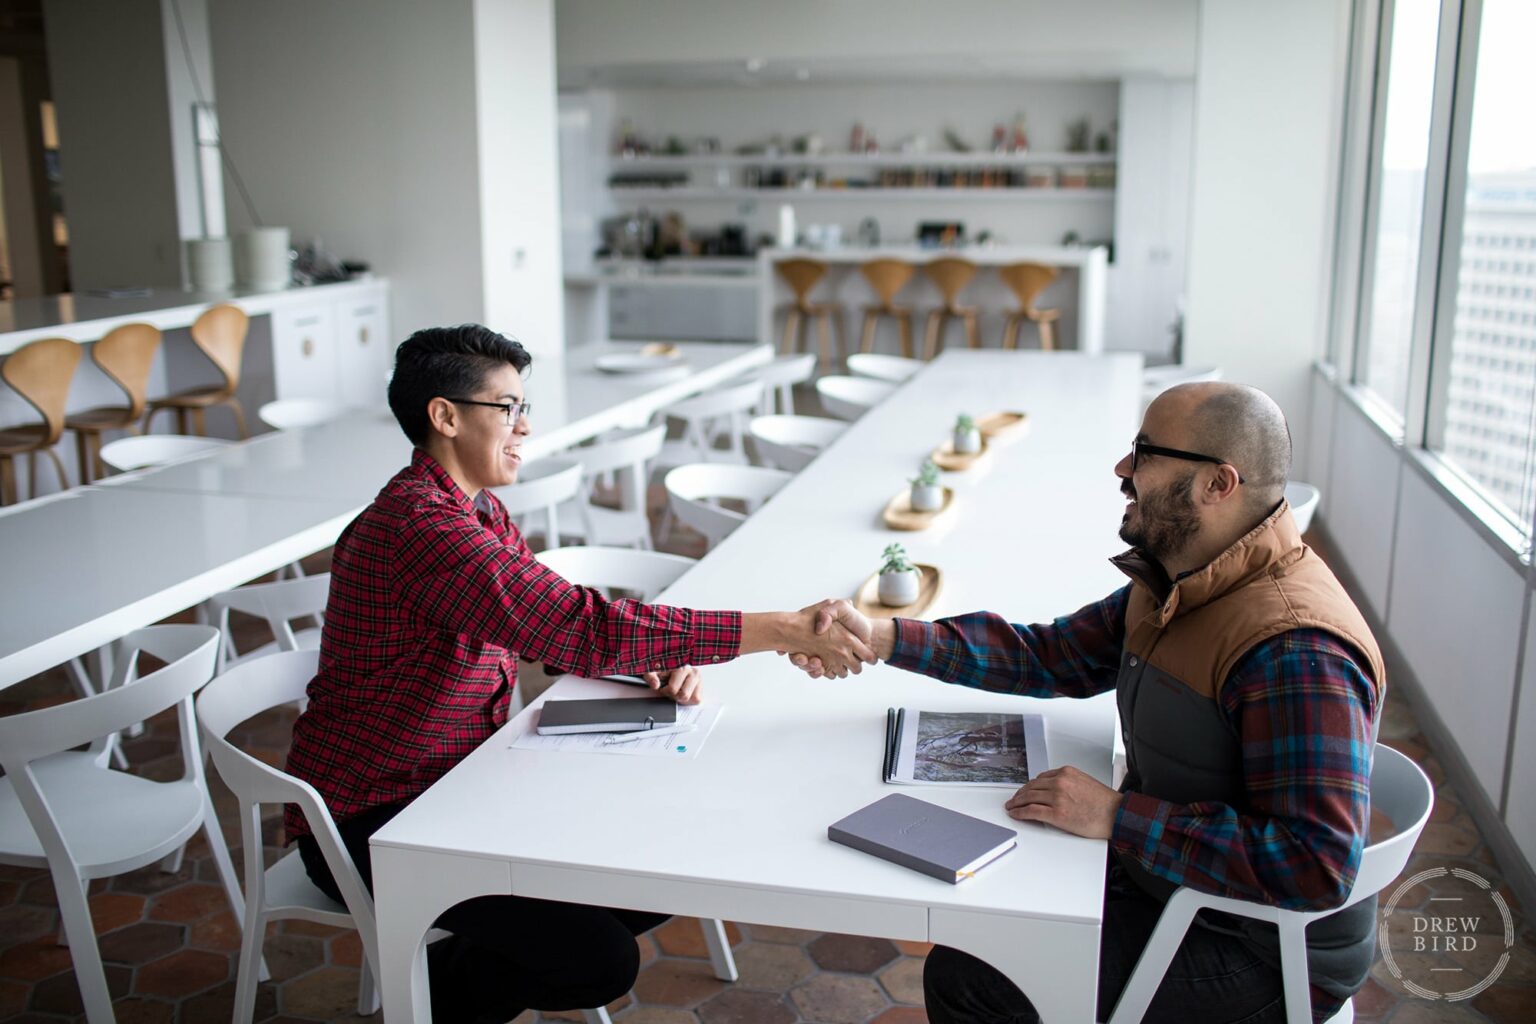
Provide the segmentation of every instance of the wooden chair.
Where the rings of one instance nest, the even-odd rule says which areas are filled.
[[[893,300],[914,274],[916,268],[908,262],[894,259],[878,259],[864,262],[859,269],[879,299],[877,304],[864,307],[860,352],[871,353],[880,318],[891,317],[896,321],[902,357],[913,358],[911,322],[912,307],[894,305]]]
[[[1042,351],[1055,351],[1055,323],[1060,317],[1060,309],[1037,309],[1034,305],[1036,299],[1059,275],[1058,268],[1036,263],[1023,262],[1001,266],[998,272],[1003,282],[1017,297],[1021,308],[1008,313],[1001,346],[1009,351],[1016,348],[1020,329],[1026,320],[1038,326]]]
[[[162,332],[148,323],[132,323],[115,328],[90,347],[90,359],[127,394],[128,405],[95,407],[69,416],[64,423],[66,429],[75,431],[79,466],[79,481],[83,484],[106,475],[107,469],[100,456],[104,433],[109,430],[125,430],[138,433],[138,422],[145,412],[148,378],[154,358],[162,343]]]
[[[64,431],[66,406],[70,385],[82,355],[79,344],[67,339],[51,338],[28,343],[10,354],[0,366],[0,377],[42,415],[44,422],[0,429],[0,505],[18,501],[13,458],[25,454],[28,458],[30,496],[36,498],[38,494],[36,454],[44,451],[53,462],[57,471],[61,489],[67,489],[69,484],[63,464],[54,448]]]
[[[147,433],[153,416],[164,408],[174,410],[177,418],[177,433],[206,435],[204,411],[213,406],[228,406],[234,415],[240,438],[245,440],[248,435],[242,408],[235,394],[239,383],[243,351],[249,324],[249,317],[235,305],[221,304],[212,307],[199,316],[190,329],[193,340],[224,377],[224,384],[193,388],[150,401],[143,432]]]
[[[944,330],[950,319],[959,319],[964,324],[969,348],[976,349],[980,347],[979,324],[976,307],[960,307],[957,302],[960,293],[976,275],[977,267],[973,262],[957,257],[943,257],[929,262],[924,269],[929,278],[941,292],[943,304],[928,314],[925,336],[924,358],[932,360],[942,347]]]
[[[843,307],[837,303],[813,303],[808,296],[827,273],[829,265],[822,261],[796,258],[777,262],[776,269],[795,294],[795,300],[787,310],[781,355],[790,355],[807,349],[802,329],[811,319],[817,322],[822,364],[831,365],[844,353]],[[835,332],[838,355],[834,356],[832,350],[832,337],[830,332]]]

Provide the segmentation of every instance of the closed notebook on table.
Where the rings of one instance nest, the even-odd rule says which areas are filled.
[[[903,794],[891,794],[828,826],[829,839],[953,884],[957,883],[1016,846],[1016,831]]]
[[[629,732],[675,725],[677,720],[676,703],[670,699],[662,697],[566,700],[547,700],[541,707],[536,731],[541,735],[600,732]]]

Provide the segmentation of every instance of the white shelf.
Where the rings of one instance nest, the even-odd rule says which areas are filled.
[[[1115,189],[1041,187],[965,188],[959,187],[812,189],[787,188],[701,187],[616,187],[609,187],[610,194],[617,199],[689,201],[756,199],[786,201],[919,199],[928,201],[1055,202],[1106,202],[1114,199]]]
[[[759,155],[716,154],[660,155],[629,157],[611,156],[609,166],[612,173],[620,173],[628,168],[661,170],[700,167],[777,167],[844,166],[891,167],[923,166],[952,167],[1100,165],[1115,164],[1116,154],[1055,152],[1040,151],[1022,153],[946,152],[854,154],[842,153]]]

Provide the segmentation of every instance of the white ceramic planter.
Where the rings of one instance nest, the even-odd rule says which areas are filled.
[[[234,282],[234,277],[231,244],[227,237],[189,239],[185,242],[190,283],[193,289],[199,291],[225,291],[230,289]]]
[[[920,512],[931,512],[939,510],[943,504],[943,488],[939,485],[931,485],[913,484],[911,488],[910,503],[912,510]]]
[[[981,436],[979,430],[974,428],[968,431],[957,430],[953,432],[952,441],[952,447],[956,453],[965,454],[975,453],[981,451]]]
[[[274,291],[288,287],[291,275],[291,266],[289,260],[289,229],[284,227],[253,228],[236,237],[235,266],[237,278],[242,286],[255,290]]]
[[[920,589],[920,575],[917,569],[903,572],[893,572],[881,573],[878,580],[877,596],[881,604],[892,607],[899,607],[911,604],[917,600]]]

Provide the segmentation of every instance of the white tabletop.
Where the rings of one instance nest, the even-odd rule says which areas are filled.
[[[410,446],[389,414],[371,411],[310,428],[272,433],[168,466],[112,478],[100,486],[78,488],[57,499],[17,507],[0,516],[0,564],[6,567],[7,614],[0,617],[0,688],[12,684],[329,545],[410,457]],[[769,360],[772,350],[759,344],[687,344],[678,370],[652,375],[608,375],[591,368],[591,360],[606,351],[634,349],[636,344],[586,350],[569,360],[537,358],[526,388],[537,413],[526,449],[530,458],[557,451],[612,427],[644,420],[657,409]]]
[[[510,892],[905,938],[943,938],[942,912],[1019,916],[1089,927],[1095,949],[1102,904],[1105,845],[1041,826],[1012,823],[1002,811],[1003,790],[922,788],[909,793],[1019,830],[1019,849],[960,886],[951,886],[833,844],[825,838],[828,824],[891,791],[880,779],[886,707],[1042,710],[1048,714],[1053,763],[1073,763],[1109,783],[1114,715],[1111,694],[1085,702],[1031,700],[950,687],[881,664],[848,681],[811,681],[771,654],[708,668],[707,699],[724,705],[724,714],[696,760],[509,750],[504,732],[485,744],[373,837],[376,871],[394,851],[505,866]],[[761,610],[797,608],[826,596],[849,596],[877,566],[882,546],[899,539],[918,560],[940,565],[947,579],[934,615],[989,608],[1019,622],[1065,614],[1125,583],[1106,559],[1124,548],[1115,535],[1124,506],[1112,468],[1135,434],[1141,357],[956,351],[945,353],[867,415],[659,599],[669,604]],[[882,526],[879,512],[962,411],[980,415],[1005,408],[1030,412],[1032,433],[991,453],[991,466],[946,476],[960,503],[943,532],[895,534]],[[382,925],[396,921],[386,881],[376,890]],[[567,697],[605,685],[566,679],[553,690]]]
[[[861,246],[773,248],[762,250],[762,255],[769,263],[800,257],[831,263],[862,263],[875,259],[893,259],[920,264],[944,257],[958,257],[980,265],[992,266],[1020,262],[1036,262],[1058,267],[1082,267],[1107,258],[1107,249],[1102,246],[992,245],[970,245],[955,247],[924,247],[912,244],[866,247]]]

